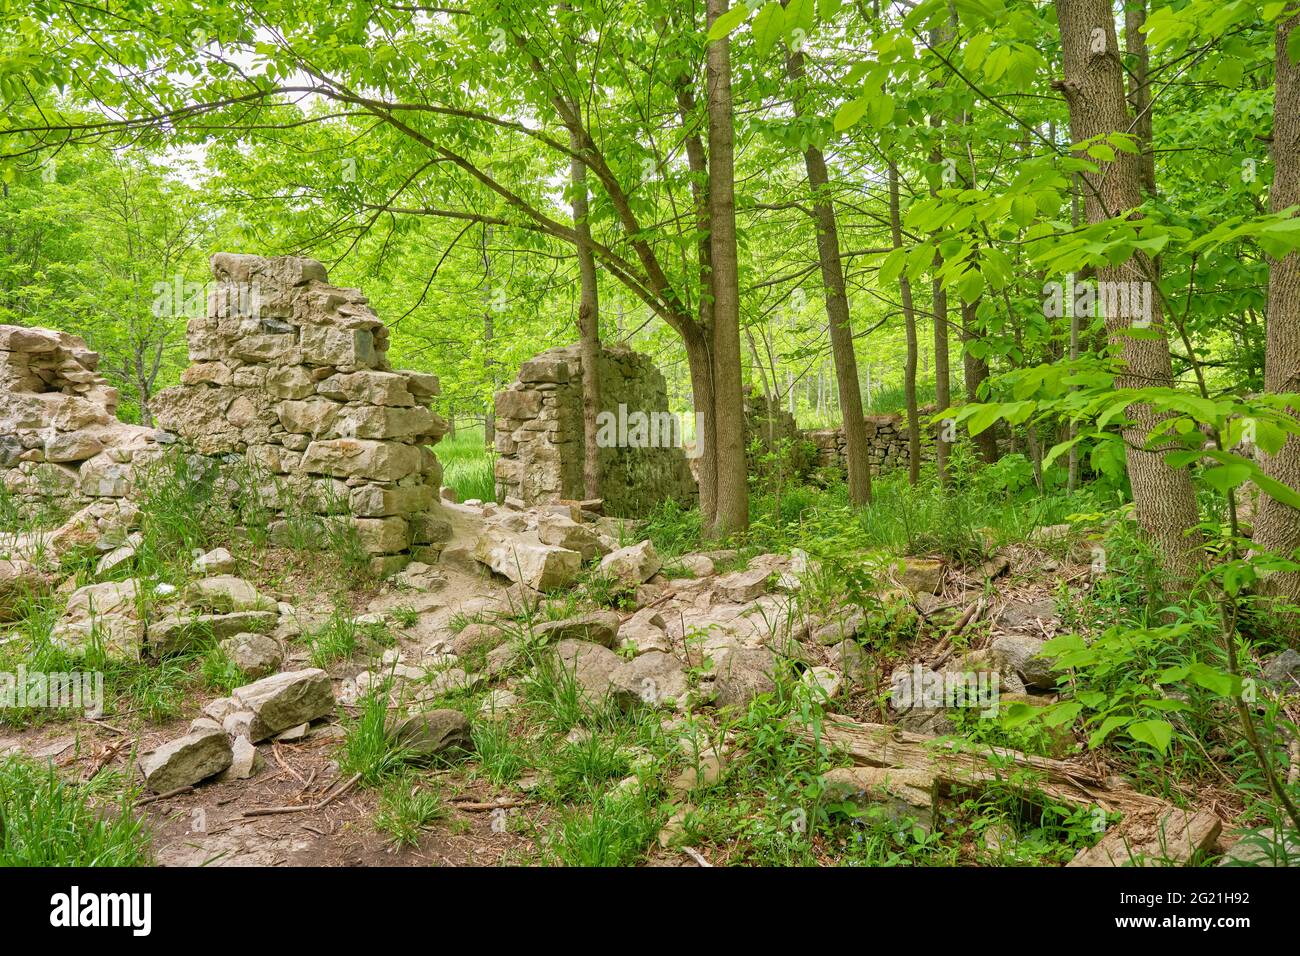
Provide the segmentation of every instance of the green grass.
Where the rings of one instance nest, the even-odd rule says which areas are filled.
[[[475,499],[495,502],[494,455],[484,444],[482,427],[475,426],[458,430],[456,436],[446,438],[436,446],[435,452],[444,469],[443,484],[454,489],[460,501]]]
[[[138,866],[150,864],[149,839],[143,820],[134,815],[131,805],[132,794],[129,788],[116,800],[99,799],[110,782],[93,785],[71,784],[60,779],[52,766],[41,766],[13,756],[0,761],[0,866]]]
[[[449,816],[438,792],[427,788],[416,777],[399,776],[386,784],[382,792],[375,820],[376,829],[387,835],[391,844],[396,848],[417,846],[421,835],[430,825]]]

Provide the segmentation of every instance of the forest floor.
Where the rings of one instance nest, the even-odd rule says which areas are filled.
[[[1149,568],[1122,512],[1103,508],[1104,490],[1044,496],[1014,488],[911,489],[898,479],[881,481],[872,507],[850,513],[841,488],[792,485],[754,497],[755,531],[729,549],[702,550],[695,514],[670,508],[621,528],[622,544],[649,538],[662,556],[662,571],[636,589],[618,589],[593,565],[571,590],[520,603],[521,588],[462,559],[501,509],[456,506],[447,563],[377,582],[333,554],[272,548],[212,523],[196,508],[185,526],[151,527],[146,507],[141,533],[176,544],[231,548],[241,578],[294,610],[297,633],[285,640],[283,670],[323,666],[337,689],[338,709],[294,737],[258,744],[258,769],[247,779],[211,780],[162,796],[142,789],[135,764],[246,680],[210,647],[170,661],[109,668],[107,706],[96,718],[34,709],[0,711],[0,777],[7,777],[5,862],[86,859],[178,866],[235,865],[1063,865],[1149,809],[1170,808],[1213,824],[1176,862],[1213,863],[1243,838],[1266,845],[1281,823],[1224,701],[1171,688],[1174,738],[1163,746],[1120,734],[1093,737],[1105,714],[1149,715],[1130,704],[1152,673],[1210,653],[1198,621],[1209,612],[1189,599],[1172,633],[1151,601]],[[623,635],[648,634],[667,682],[683,681],[680,700],[649,707],[595,700],[583,670],[555,669],[546,635],[605,614]],[[926,777],[920,795],[909,763],[881,776],[842,748],[810,743],[805,731],[836,725],[861,734],[884,724],[901,741],[941,738],[1014,753],[989,779]],[[413,696],[419,707],[458,710],[472,729],[472,751],[414,765],[373,733],[410,711]],[[897,673],[1001,672],[1001,698],[995,720],[971,707],[898,706]],[[5,669],[21,660],[50,662],[47,633],[71,584],[44,598],[0,640]],[[99,829],[62,847],[37,849],[22,823],[55,791],[78,827]],[[1257,716],[1285,777],[1296,678],[1289,672]],[[1008,651],[1084,635],[1094,656],[1046,677]],[[766,674],[731,707],[717,663],[760,651]],[[173,559],[120,572],[168,579],[189,562]],[[1248,666],[1265,671],[1278,650],[1262,637]],[[75,584],[94,578],[92,561],[63,568]],[[1093,665],[1113,635],[1127,651]],[[491,644],[513,650],[507,667],[493,665]],[[366,683],[386,666],[402,671],[388,680]],[[493,638],[473,647],[470,632]]]

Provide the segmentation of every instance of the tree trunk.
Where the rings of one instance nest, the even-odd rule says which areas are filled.
[[[1270,196],[1270,210],[1277,212],[1300,203],[1300,70],[1287,53],[1287,39],[1300,22],[1298,15],[1279,23],[1276,34],[1274,126],[1272,148],[1274,175]],[[1265,391],[1275,394],[1300,392],[1300,256],[1293,252],[1281,260],[1270,260],[1266,330]],[[1300,511],[1261,493],[1253,542],[1258,548],[1290,556],[1300,547]],[[1265,473],[1292,488],[1300,488],[1300,438],[1291,434],[1276,454],[1264,457],[1263,468]],[[1276,572],[1265,579],[1263,590],[1300,604],[1300,573]],[[1291,408],[1291,415],[1300,415],[1300,409]]]
[[[734,188],[734,125],[728,39],[710,41],[706,53],[711,274],[713,297],[712,357],[716,443],[717,493],[716,517],[711,530],[715,536],[722,537],[748,529],[749,517],[742,396],[738,269]],[[727,0],[708,0],[707,19],[709,26],[728,9]]]
[[[1145,34],[1141,32],[1146,20],[1146,0],[1125,0],[1125,48],[1132,60],[1129,72],[1129,101],[1136,123],[1134,130],[1139,140],[1141,151],[1140,163],[1143,188],[1146,193],[1154,194],[1156,189],[1154,155],[1152,140],[1153,130],[1149,84],[1150,56]]]
[[[1055,6],[1061,35],[1064,73],[1063,89],[1069,112],[1072,138],[1076,143],[1103,134],[1131,131],[1134,123],[1125,99],[1124,76],[1109,0],[1056,0]],[[1178,582],[1188,585],[1200,568],[1199,536],[1195,530],[1199,516],[1189,473],[1166,464],[1162,453],[1144,447],[1160,418],[1151,405],[1135,404],[1127,410],[1132,423],[1125,428],[1126,458],[1138,522],[1151,541],[1166,571]],[[1119,388],[1173,387],[1172,363],[1158,300],[1153,295],[1149,329],[1160,332],[1159,336],[1136,338],[1128,334],[1131,318],[1106,315],[1105,322],[1109,337],[1121,344],[1124,368],[1116,383]],[[1142,201],[1142,171],[1140,158],[1119,150],[1113,163],[1103,163],[1099,174],[1084,174],[1085,216],[1091,224],[1134,210]],[[1099,282],[1130,282],[1135,271],[1141,280],[1154,279],[1154,270],[1148,258],[1140,251],[1124,264],[1097,269]]]
[[[914,486],[918,483],[920,466],[920,428],[916,389],[917,356],[918,348],[915,315],[910,281],[905,274],[899,274],[900,290],[905,323],[907,350],[904,381],[909,435],[909,483]],[[894,248],[900,248],[902,244],[898,175],[897,166],[890,161],[888,170],[891,236]]]
[[[863,505],[871,501],[871,482],[869,452],[849,306],[846,293],[837,222],[829,190],[829,178],[824,156],[820,149],[810,144],[804,153],[805,169],[812,194],[817,245],[832,352],[838,384],[845,445],[845,453],[849,498],[854,505]],[[787,60],[787,73],[796,87],[794,98],[796,118],[803,114],[799,92],[805,78],[803,53],[791,52]]]
[[[601,348],[599,332],[599,304],[596,267],[592,251],[585,163],[575,156],[571,160],[572,213],[578,241],[576,247],[579,268],[581,292],[578,316],[581,361],[583,372],[584,492],[586,499],[600,498],[600,449],[597,443],[597,418],[600,411],[599,365]],[[575,131],[570,132],[570,144],[575,153],[581,148],[581,136]]]
[[[969,345],[976,337],[978,298],[975,302],[963,303],[961,309],[961,334],[963,345],[963,371],[967,404],[979,402],[979,388],[990,375],[987,359],[977,358],[970,352]],[[984,464],[993,464],[998,460],[997,427],[996,422],[972,439]]]
[[[495,379],[491,352],[494,335],[494,298],[491,287],[492,265],[488,250],[492,234],[492,226],[486,225],[483,231],[482,261],[484,272],[485,297],[486,305],[483,318],[484,373],[488,380],[489,392],[495,394]],[[494,398],[489,398],[484,415],[484,444],[492,448],[495,444],[495,421]]]

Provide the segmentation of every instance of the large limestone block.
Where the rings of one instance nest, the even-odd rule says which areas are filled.
[[[98,583],[79,588],[70,597],[62,617],[51,632],[51,642],[71,653],[84,654],[93,646],[99,646],[109,658],[138,660],[144,636],[144,623],[139,614],[139,590],[136,580],[130,579],[123,581]]]
[[[235,689],[232,694],[237,710],[250,712],[249,737],[252,742],[258,742],[282,731],[319,718],[332,712],[335,704],[331,681],[327,673],[319,668],[279,673]]]
[[[573,584],[581,569],[581,556],[578,552],[532,541],[502,530],[484,531],[476,541],[475,556],[478,561],[511,580],[539,591],[569,587]]]
[[[250,611],[276,611],[278,604],[273,598],[263,595],[249,582],[236,576],[223,574],[197,579],[188,585],[183,594],[183,603],[188,607],[219,614]]]
[[[359,517],[381,517],[391,515],[403,515],[427,511],[435,505],[437,496],[434,487],[428,484],[419,484],[387,487],[379,485],[365,484],[352,489],[349,498],[350,511]]]
[[[351,522],[356,531],[362,549],[369,554],[392,554],[406,550],[411,545],[411,529],[407,521],[400,517],[390,516],[377,518],[352,518]]]
[[[275,409],[280,423],[288,432],[316,437],[326,436],[334,433],[334,426],[342,408],[338,403],[325,399],[312,399],[308,400],[289,400],[281,402]]]
[[[436,442],[447,432],[446,422],[424,406],[398,407],[358,405],[342,407],[333,426],[335,433],[344,437],[371,439],[398,439]]]
[[[317,394],[340,401],[359,402],[364,404],[403,407],[415,405],[415,399],[409,387],[412,380],[404,374],[385,371],[364,370],[346,374],[335,374],[324,379],[316,385]]]
[[[199,730],[164,744],[143,755],[139,763],[147,786],[154,793],[164,793],[183,787],[191,786],[220,773],[231,765],[233,757],[231,743],[225,732],[219,728]]]
[[[420,468],[422,461],[420,450],[415,446],[392,442],[341,438],[314,441],[306,448],[301,467],[307,473],[324,474],[342,478],[355,477],[381,481],[395,481],[416,473]]]
[[[660,570],[662,563],[649,539],[614,551],[604,557],[600,564],[600,571],[626,586],[635,586],[646,581]]]

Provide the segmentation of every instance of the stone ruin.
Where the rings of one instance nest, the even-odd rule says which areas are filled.
[[[498,500],[526,506],[584,498],[583,466],[584,454],[582,367],[579,345],[549,350],[522,365],[515,382],[495,395],[497,461],[495,467]],[[613,516],[635,516],[667,499],[689,504],[698,493],[680,441],[680,416],[669,416],[666,382],[650,358],[621,345],[602,347],[599,374],[603,423],[612,441],[600,450],[602,510]]]
[[[909,431],[905,418],[899,414],[865,415],[871,471],[874,475],[897,468],[908,468],[910,463]],[[846,470],[844,433],[842,427],[805,431],[804,436],[817,448],[817,466]],[[920,446],[922,461],[929,461],[935,457],[935,434],[923,430]],[[934,408],[921,409],[922,419],[934,413]]]
[[[214,281],[206,316],[190,320],[187,335],[191,365],[183,372],[181,385],[162,391],[154,401],[158,423],[204,455],[240,458],[274,478],[267,486],[267,506],[286,516],[310,515],[351,524],[378,571],[400,567],[412,554],[432,561],[451,529],[440,509],[441,466],[429,447],[445,435],[446,423],[426,405],[440,390],[436,375],[390,369],[387,358],[388,331],[360,291],[331,286],[321,263],[306,258],[218,254],[211,259]],[[272,524],[272,533],[285,533],[286,520]]]
[[[24,510],[44,506],[67,512],[96,499],[125,497],[130,492],[133,464],[157,452],[159,439],[166,440],[157,430],[119,422],[115,417],[119,394],[98,371],[99,357],[80,337],[53,330],[0,325],[0,480],[6,493]]]

